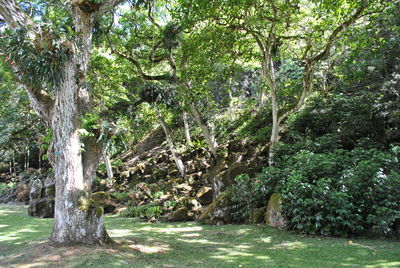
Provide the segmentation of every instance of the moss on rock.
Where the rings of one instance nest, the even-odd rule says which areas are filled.
[[[102,204],[108,201],[110,197],[110,195],[104,191],[98,191],[100,192],[96,192],[92,194],[92,200],[100,204]]]
[[[199,202],[193,197],[184,197],[179,200],[176,206],[177,207],[184,207],[188,209],[189,210],[197,210],[201,208],[201,206]]]
[[[260,207],[262,208],[258,208],[252,211],[249,218],[249,222],[252,224],[256,224],[263,223],[265,219],[265,215],[267,210],[267,207]]]
[[[268,203],[267,210],[265,216],[265,222],[271,226],[272,227],[278,227],[280,228],[285,227],[285,222],[282,216],[281,209],[281,205],[282,199],[280,195],[276,193],[272,194]]]
[[[209,224],[213,224],[228,223],[232,221],[232,219],[229,213],[229,210],[233,203],[231,202],[232,192],[230,191],[224,191],[218,196],[214,202],[210,204],[207,208],[200,216],[198,220],[200,223]]]
[[[184,221],[189,219],[188,213],[188,209],[185,207],[179,207],[172,215],[172,220],[175,221]]]
[[[55,186],[54,184],[52,185],[48,186],[50,187],[45,188],[45,195],[49,197],[55,197]]]
[[[97,218],[99,218],[104,214],[104,210],[102,206],[98,205],[96,205],[94,209],[95,214]]]

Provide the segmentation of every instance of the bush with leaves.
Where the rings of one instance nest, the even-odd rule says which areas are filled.
[[[391,236],[398,232],[400,220],[400,189],[399,146],[393,146],[390,151],[384,152],[374,149],[357,148],[351,151],[337,150],[331,153],[315,153],[308,151],[301,151],[288,159],[286,165],[282,170],[285,179],[280,181],[276,190],[282,194],[283,201],[282,206],[284,215],[287,220],[288,227],[303,233],[312,234],[343,236],[359,235],[369,233]]]
[[[287,152],[303,146],[294,143],[293,148],[288,145],[277,146],[277,153],[281,155],[277,166],[264,168],[263,172],[253,178],[247,175],[241,175],[236,178],[237,184],[231,187],[234,204],[229,211],[236,222],[246,222],[253,210],[267,205],[270,195],[275,192],[280,193],[282,197],[282,211],[287,223],[287,228],[303,233],[310,234],[340,236],[367,235],[400,236],[400,146],[394,144],[386,151],[375,148],[375,144],[364,140],[360,140],[357,147],[350,151],[342,149],[328,150],[321,152],[302,149],[284,157],[280,150]],[[315,149],[321,144],[316,144],[310,141],[311,148]]]
[[[147,219],[154,219],[159,217],[163,211],[161,206],[153,203],[148,203],[150,204],[146,204],[138,206],[131,206],[126,209],[126,210],[122,211],[120,215],[124,217],[137,217]]]
[[[0,185],[0,195],[4,193],[5,192],[6,192],[11,189],[15,186],[15,183],[12,182],[6,183],[1,182]]]
[[[275,187],[280,178],[280,170],[273,167],[267,167],[259,174],[254,178],[252,178],[246,174],[239,175],[235,179],[236,184],[228,188],[232,193],[232,200],[233,204],[229,210],[232,217],[235,222],[247,222],[252,212],[256,209],[267,205],[270,196],[274,193]]]

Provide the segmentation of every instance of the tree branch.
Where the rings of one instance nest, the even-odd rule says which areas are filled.
[[[101,5],[99,10],[98,12],[99,14],[103,14],[110,11],[114,8],[119,4],[125,1],[126,0],[111,0],[106,2]]]
[[[148,4],[148,11],[147,16],[153,25],[154,25],[158,28],[161,33],[162,31],[162,27],[157,23],[152,15],[152,10],[153,6],[151,2],[146,3]]]
[[[303,72],[303,90],[301,95],[295,107],[287,112],[280,116],[278,120],[279,124],[284,120],[291,114],[298,111],[302,107],[308,94],[312,91],[312,81],[314,72],[313,67],[313,63],[314,63],[329,55],[328,54],[333,43],[337,38],[339,33],[353,23],[360,17],[367,6],[366,0],[361,0],[361,5],[356,11],[349,19],[345,21],[334,30],[330,36],[323,50],[318,54],[313,57],[307,59],[306,56],[311,49],[311,44],[308,44],[304,53],[303,54],[303,59],[307,62]]]
[[[148,80],[155,81],[153,80],[160,81],[175,81],[174,77],[168,74],[158,75],[149,75],[144,72],[141,65],[139,61],[132,57],[133,56],[126,55],[116,50],[108,34],[106,37],[108,41],[109,45],[111,49],[111,52],[119,57],[129,61],[130,62],[135,66],[136,70],[141,78]]]
[[[303,91],[302,91],[299,99],[295,107],[292,109],[281,115],[278,119],[278,124],[281,124],[283,120],[284,120],[290,115],[298,111],[303,105],[305,100],[308,95],[312,90],[312,81],[314,72],[311,65],[310,65],[305,68],[308,70],[304,71],[303,77],[304,75],[303,82]]]
[[[22,10],[18,4],[13,0],[0,0],[0,15],[3,19],[10,27],[14,29],[17,28],[27,28],[32,27],[32,29],[35,25],[31,18],[25,13]]]
[[[50,122],[54,104],[54,101],[45,91],[37,89],[35,87],[28,85],[20,80],[16,74],[18,73],[18,69],[6,56],[5,58],[8,63],[12,69],[15,75],[15,78],[18,83],[24,87],[31,102],[32,107],[39,117],[48,123]]]
[[[54,100],[44,91],[27,84],[20,80],[18,76],[19,71],[19,67],[6,55],[4,55],[5,59],[14,72],[16,81],[24,87],[27,93],[33,107],[35,111],[41,118],[47,122],[50,122],[51,115],[53,108],[54,104]],[[13,0],[0,0],[0,14],[10,28],[16,29],[17,28],[33,28],[36,26],[29,16],[23,12],[19,5]],[[28,31],[27,36],[31,33],[34,35],[34,39],[40,38],[41,35],[37,33],[32,30],[30,33]]]
[[[356,11],[349,19],[345,21],[334,30],[330,36],[323,50],[318,54],[312,57],[310,60],[314,62],[319,60],[329,55],[329,51],[335,39],[336,40],[340,32],[352,24],[360,17],[367,6],[367,1],[365,0],[360,0],[361,4],[359,8]]]

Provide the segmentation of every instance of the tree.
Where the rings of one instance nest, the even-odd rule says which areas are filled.
[[[156,4],[151,1],[142,1],[140,6],[134,6],[131,11],[127,11],[119,18],[118,25],[110,25],[108,29],[108,43],[112,53],[130,63],[132,71],[139,77],[147,81],[160,81],[174,85],[170,87],[175,93],[182,111],[187,141],[191,141],[186,122],[186,114],[191,114],[200,128],[212,155],[217,158],[218,143],[204,116],[198,107],[199,102],[206,104],[210,99],[210,86],[206,85],[215,73],[214,64],[227,53],[219,53],[215,50],[210,53],[211,48],[203,50],[198,48],[200,44],[204,48],[211,44],[210,38],[219,39],[217,30],[209,34],[210,29],[194,29],[192,25],[179,20],[179,15],[173,14],[179,11],[179,7],[168,1],[160,1]],[[218,43],[214,42],[212,48],[218,49]],[[134,26],[131,21],[139,22]]]
[[[296,0],[286,1],[274,1],[242,0],[236,1],[227,0],[223,1],[183,1],[182,6],[187,20],[191,20],[194,24],[208,21],[240,33],[248,42],[247,47],[242,48],[242,54],[255,58],[260,62],[263,77],[268,90],[271,101],[272,115],[272,128],[270,138],[270,146],[269,163],[273,164],[273,147],[279,140],[280,125],[288,116],[301,108],[306,98],[312,91],[316,64],[328,56],[333,45],[343,31],[362,16],[369,3],[367,0],[357,1],[300,1]],[[303,68],[301,92],[289,109],[282,109],[278,99],[281,88],[277,81],[276,73],[284,58],[296,60]],[[264,106],[266,98],[265,91],[261,91],[260,106]],[[257,53],[254,48],[258,49]]]
[[[102,208],[90,199],[92,180],[95,174],[102,148],[93,138],[81,138],[80,131],[82,123],[80,118],[91,109],[91,102],[87,86],[85,82],[91,49],[93,28],[95,16],[108,12],[121,1],[117,0],[104,1],[86,0],[71,0],[66,2],[65,6],[69,17],[63,26],[67,30],[63,32],[36,22],[26,14],[14,0],[0,0],[0,15],[7,24],[10,31],[8,46],[4,51],[5,59],[12,68],[16,78],[24,87],[35,111],[46,123],[51,128],[53,135],[49,156],[55,171],[56,183],[55,214],[55,221],[50,240],[56,244],[89,243],[103,244],[110,240],[105,228]],[[49,8],[50,3],[44,5]]]
[[[17,169],[21,170],[31,167],[37,168],[41,166],[40,143],[41,137],[44,132],[43,125],[35,114],[31,107],[28,99],[22,88],[17,86],[13,78],[12,70],[5,64],[0,61],[0,101],[2,104],[0,108],[0,165],[5,172],[5,166],[9,166],[9,173],[15,173]]]

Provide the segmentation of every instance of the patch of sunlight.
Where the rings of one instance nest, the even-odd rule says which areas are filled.
[[[271,247],[269,248],[272,249],[291,249],[302,248],[306,248],[306,245],[300,242],[283,242],[285,243],[278,244]]]
[[[39,231],[32,229],[27,228],[23,229],[18,230],[17,234],[18,233],[22,233],[20,232],[26,233],[27,232],[32,233],[36,233]]]
[[[371,265],[367,265],[364,267],[371,268],[378,268],[395,267],[400,267],[400,262],[384,262],[386,263],[382,263]]]
[[[263,260],[271,260],[271,258],[267,256],[255,256],[256,259]]]
[[[241,249],[248,249],[251,247],[248,245],[237,245],[239,246],[235,246],[234,248]]]
[[[143,231],[156,231],[162,233],[170,233],[185,232],[202,231],[203,229],[204,228],[197,226],[193,226],[195,227],[179,227],[161,228],[147,227],[143,227],[138,230]]]
[[[241,235],[249,233],[251,230],[249,229],[242,229],[238,230],[235,232],[237,235]]]
[[[49,264],[48,263],[42,262],[37,262],[29,264],[21,265],[18,267],[24,268],[43,267],[47,267],[45,266]]]
[[[0,224],[0,228],[4,228],[9,226],[7,225]]]
[[[130,230],[126,229],[111,229],[113,230],[108,230],[108,232],[111,236],[116,237],[122,237],[127,235],[131,235],[134,233]]]
[[[271,237],[264,237],[266,238],[260,238],[255,240],[258,241],[265,243],[271,243],[272,240]]]
[[[40,231],[29,229],[21,229],[23,230],[14,231],[16,232],[11,232],[5,235],[0,236],[0,241],[6,241],[15,240],[23,238],[26,233],[37,233]],[[19,233],[23,233],[22,235]]]
[[[217,242],[211,241],[204,239],[177,239],[177,240],[187,243],[197,243],[201,244],[216,245],[222,245],[227,244],[222,242]]]
[[[357,243],[352,243],[351,245],[363,248],[370,250],[376,250],[371,246],[365,245]]]
[[[202,236],[198,233],[189,233],[181,235],[181,237],[198,237]]]
[[[254,254],[246,252],[234,250],[231,248],[218,248],[219,251],[224,252],[224,253],[225,254],[220,257],[233,256],[254,256]]]
[[[234,258],[241,257],[254,257],[254,254],[243,252],[238,251],[234,251],[230,250],[231,251],[228,251],[222,255],[217,255],[212,258],[223,259],[232,259],[232,257],[236,257]]]
[[[150,246],[137,244],[132,244],[128,246],[130,248],[141,252],[142,253],[150,254],[159,253],[163,253],[169,251],[170,251],[170,249],[169,245],[162,244],[158,244]]]
[[[214,256],[211,258],[219,259],[223,259],[225,262],[232,263],[236,261],[236,258],[229,257],[225,255],[216,255],[218,256]]]
[[[19,214],[19,212],[10,211],[6,211],[2,210],[0,212],[0,216],[14,216]]]

